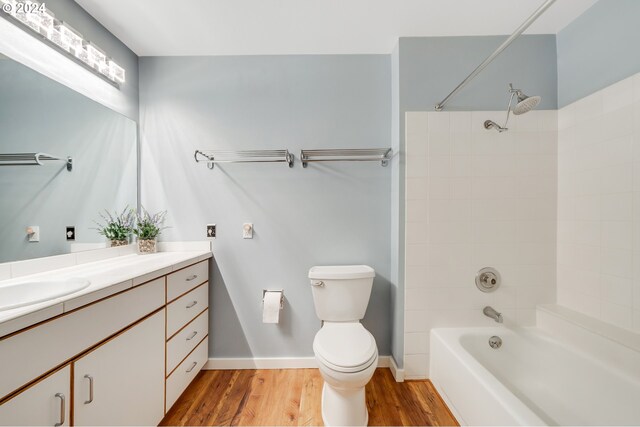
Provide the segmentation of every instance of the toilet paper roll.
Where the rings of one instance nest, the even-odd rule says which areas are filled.
[[[282,295],[282,291],[268,291],[264,294],[263,303],[263,323],[278,323],[279,321],[280,303]]]

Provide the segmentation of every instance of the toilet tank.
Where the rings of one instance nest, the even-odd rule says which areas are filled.
[[[317,266],[310,268],[308,276],[312,286],[313,299],[317,317],[325,321],[357,321],[364,317],[370,297],[375,273],[374,269],[365,265],[348,265],[344,266]]]

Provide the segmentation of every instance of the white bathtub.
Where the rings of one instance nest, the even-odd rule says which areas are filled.
[[[621,357],[619,363],[612,363],[619,353],[612,351],[613,358],[608,362],[597,359],[576,347],[559,340],[537,328],[524,328],[514,329],[501,326],[489,328],[433,329],[431,333],[431,351],[430,374],[431,380],[450,406],[461,424],[472,425],[640,425],[640,364],[637,359]],[[495,334],[504,340],[501,348],[492,350],[487,341]],[[607,340],[608,345],[618,345]]]

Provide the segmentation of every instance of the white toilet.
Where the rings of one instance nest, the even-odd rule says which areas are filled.
[[[313,266],[309,271],[316,314],[324,322],[321,330],[316,334],[313,344],[314,354],[324,381],[322,397],[322,415],[325,426],[357,425],[366,426],[368,421],[368,414],[365,398],[365,386],[371,379],[377,366],[378,352],[374,336],[361,325],[360,320],[364,317],[371,293],[375,272],[371,267],[362,265],[352,266]]]

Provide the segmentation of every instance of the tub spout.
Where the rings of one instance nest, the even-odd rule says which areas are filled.
[[[493,308],[489,306],[486,306],[483,310],[484,315],[491,318],[495,320],[496,322],[501,323],[503,322],[503,318],[502,315]]]

